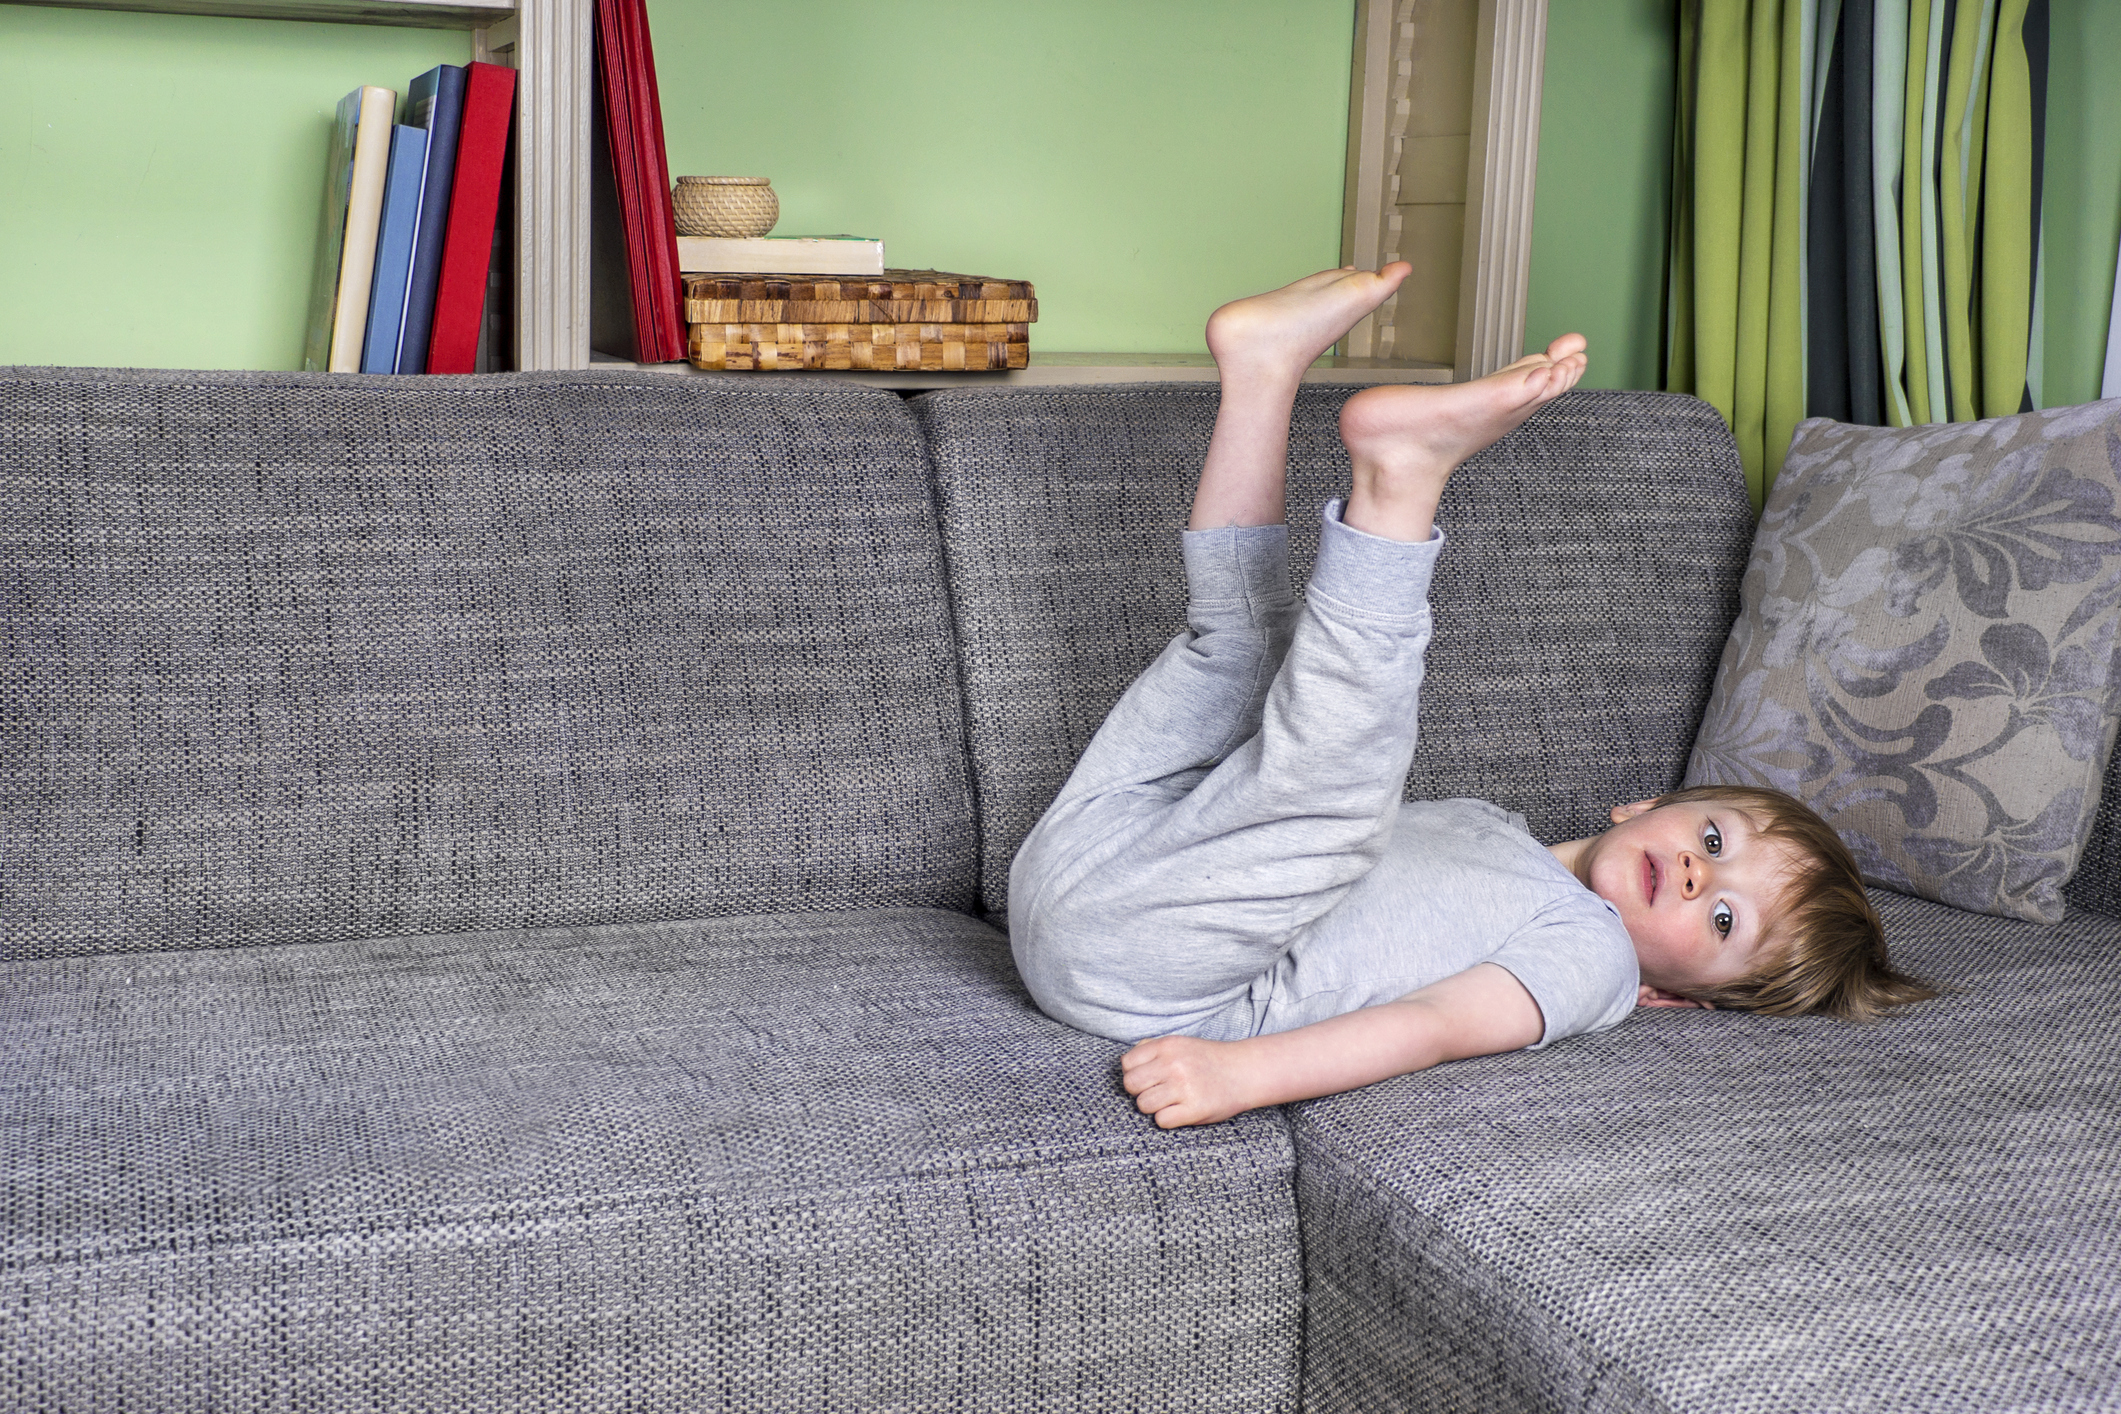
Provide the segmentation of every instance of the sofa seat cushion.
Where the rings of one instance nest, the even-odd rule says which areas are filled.
[[[1953,990],[1876,1025],[1660,1009],[1556,1048],[1450,1065],[1293,1110],[1310,1289],[1306,1410],[1633,1411],[1679,1414],[1801,1410],[1991,1411],[2117,1408],[2121,1391],[2121,921],[2082,912],[2051,929],[1878,894],[1897,961]]]
[[[0,967],[0,1215],[0,1361],[15,1408],[175,1408],[213,1390],[216,1410],[1294,1408],[1301,1287],[1290,1143],[1278,1111],[1201,1131],[1164,1134],[1132,1111],[1118,1083],[1117,1047],[1048,1021],[1017,986],[1002,936],[960,914],[902,909],[15,962]]]

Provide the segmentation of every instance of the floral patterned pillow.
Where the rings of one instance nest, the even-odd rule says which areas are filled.
[[[1742,604],[1687,771],[1686,784],[1751,783],[1775,786],[1807,801],[1841,832],[1870,882],[1977,911],[2053,923],[2093,821],[2117,712],[2116,631],[2121,609],[2121,399],[1975,423],[1881,429],[1810,420],[1799,426],[1759,527],[1742,588]]]

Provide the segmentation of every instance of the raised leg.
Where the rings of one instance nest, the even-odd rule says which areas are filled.
[[[1334,269],[1219,307],[1209,319],[1205,338],[1219,366],[1222,396],[1184,544],[1189,590],[1188,628],[1130,688],[1079,761],[1061,800],[1162,780],[1212,766],[1225,752],[1257,731],[1265,693],[1288,645],[1296,604],[1287,576],[1284,489],[1289,420],[1304,369],[1397,288],[1411,267],[1399,262],[1379,272]],[[1177,790],[1189,789],[1197,775],[1177,781]]]

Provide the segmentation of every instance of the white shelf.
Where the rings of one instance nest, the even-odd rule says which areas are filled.
[[[681,376],[716,376],[794,380],[836,379],[885,388],[911,390],[981,386],[1045,386],[1145,382],[1215,382],[1216,366],[1207,354],[1033,352],[1027,369],[998,372],[874,372],[818,370],[781,370],[710,374],[682,362],[645,365],[592,353],[592,368],[619,370],[642,370]],[[1328,357],[1313,364],[1303,375],[1304,383],[1355,386],[1400,383],[1437,384],[1451,382],[1452,368],[1445,364],[1349,357]]]
[[[9,0],[16,3],[55,7],[239,18],[293,20],[415,27],[475,29],[496,24],[516,16],[517,0]]]

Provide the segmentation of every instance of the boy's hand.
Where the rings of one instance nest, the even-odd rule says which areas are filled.
[[[1164,1128],[1220,1122],[1254,1107],[1254,1102],[1244,1097],[1240,1043],[1221,1043],[1175,1034],[1141,1042],[1127,1052],[1122,1061],[1124,1087],[1136,1098],[1138,1109]]]
[[[1371,1006],[1289,1030],[1228,1042],[1213,1042],[1175,1034],[1137,1044],[1123,1059],[1124,1084],[1140,1110],[1165,1128],[1222,1121],[1249,1109],[1333,1094],[1451,1060],[1521,1049],[1540,1040],[1545,1026],[1538,1003],[1510,971],[1493,963],[1482,963],[1391,1002]]]

